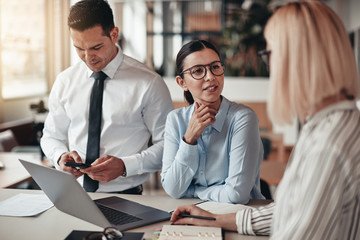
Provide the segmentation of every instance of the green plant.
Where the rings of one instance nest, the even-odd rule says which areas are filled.
[[[223,36],[221,40],[221,52],[225,55],[226,69],[226,76],[269,76],[265,66],[257,56],[257,52],[265,48],[266,44],[263,34],[264,27],[268,19],[272,14],[268,7],[270,0],[257,0],[252,3],[249,9],[242,8],[242,1],[237,1],[238,6],[234,8],[227,13],[225,26]],[[236,5],[236,3],[232,3],[232,7]]]

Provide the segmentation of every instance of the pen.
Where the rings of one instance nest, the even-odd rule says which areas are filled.
[[[180,217],[187,217],[200,219],[209,220],[216,220],[216,218],[210,217],[198,216],[196,215],[182,214],[177,215]]]
[[[208,200],[204,200],[197,202],[192,205],[199,205],[203,203],[208,202]],[[173,210],[169,212],[171,214],[175,211]]]

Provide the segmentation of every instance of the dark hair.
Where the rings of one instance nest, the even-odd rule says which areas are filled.
[[[70,12],[68,18],[68,25],[69,27],[78,31],[83,31],[91,28],[97,25],[101,25],[104,32],[104,35],[110,37],[110,31],[115,27],[113,18],[113,14],[110,6],[107,1],[103,0],[82,0],[73,5],[70,9]]]
[[[176,75],[181,76],[179,77],[183,78],[183,72],[182,74],[183,68],[183,63],[186,57],[191,54],[195,52],[200,51],[207,48],[211,49],[216,52],[220,59],[220,55],[218,51],[213,44],[204,40],[193,40],[183,45],[183,46],[180,50],[177,55],[176,62]],[[185,99],[189,104],[193,104],[194,100],[190,91],[184,91],[184,95]]]

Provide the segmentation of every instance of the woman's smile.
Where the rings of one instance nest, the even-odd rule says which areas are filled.
[[[218,88],[218,86],[210,86],[206,87],[202,90],[210,92],[215,92]]]

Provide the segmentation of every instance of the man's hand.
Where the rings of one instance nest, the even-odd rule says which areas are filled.
[[[201,135],[205,128],[216,121],[215,116],[217,114],[217,110],[205,105],[199,105],[199,103],[195,102],[195,109],[193,114],[191,118],[186,132],[184,136],[184,141],[188,143],[188,144],[195,145],[197,141],[197,140]]]
[[[80,169],[81,173],[86,173],[89,177],[100,182],[108,182],[122,175],[125,170],[125,166],[123,160],[119,158],[117,158],[113,156],[105,155],[92,163],[91,167],[87,168]]]
[[[82,159],[76,151],[72,151],[70,152],[66,152],[61,155],[58,161],[58,165],[59,165],[61,170],[68,172],[72,174],[77,178],[83,175],[84,174],[77,169],[72,167],[68,167],[64,165],[66,161],[67,162],[72,162],[83,163]]]

